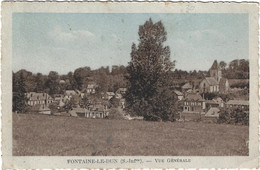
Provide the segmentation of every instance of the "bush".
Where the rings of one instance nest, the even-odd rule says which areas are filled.
[[[51,103],[49,106],[50,109],[52,114],[55,113],[59,112],[58,108],[58,104],[56,103]]]
[[[109,110],[109,114],[107,118],[110,119],[124,119],[123,115],[121,114],[117,108],[113,108]]]
[[[220,111],[219,120],[218,118],[218,123],[236,124],[247,125],[249,125],[249,114],[248,110],[246,110],[238,108],[233,108],[235,109],[231,108],[233,109],[223,109]]]
[[[229,86],[232,88],[246,88],[244,87],[249,88],[249,82],[245,82],[242,81],[235,83]]]
[[[116,108],[117,107],[119,106],[120,99],[115,98],[115,96],[111,98],[110,101],[111,106]]]
[[[208,93],[204,93],[204,98],[208,100],[211,100],[217,96],[217,94],[216,93],[212,93],[206,92]]]

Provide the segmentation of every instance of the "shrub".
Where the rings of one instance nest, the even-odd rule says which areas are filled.
[[[117,108],[113,108],[109,110],[109,114],[107,118],[110,119],[124,119],[123,115],[121,114]]]
[[[231,109],[222,109],[219,116],[218,123],[236,124],[247,125],[249,125],[249,114],[248,110],[246,110],[239,108],[233,108]]]
[[[204,93],[204,98],[208,100],[211,100],[217,96],[217,94],[215,93],[206,92],[208,93]]]

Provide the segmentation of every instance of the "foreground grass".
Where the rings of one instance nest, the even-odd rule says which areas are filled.
[[[24,114],[13,114],[13,154],[17,156],[60,156],[84,156],[97,155],[108,156],[131,155],[136,156],[140,155],[145,156],[153,156],[157,155],[172,156],[201,156],[244,155],[248,155],[248,148],[245,143],[248,139],[248,126],[239,126],[219,124],[210,124],[191,122],[180,123],[178,122],[157,122],[135,121],[119,120],[91,119],[68,117],[40,115]]]

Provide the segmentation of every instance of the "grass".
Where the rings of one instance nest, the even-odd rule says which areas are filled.
[[[96,119],[90,119],[69,117],[27,114],[13,114],[13,155],[18,156],[92,156],[98,155],[107,156],[119,156],[123,155],[142,156],[154,156],[158,155],[165,156],[213,156],[248,155],[248,148],[246,144],[249,132],[247,126],[239,126],[219,124],[211,124],[192,122],[156,122],[136,121],[118,120]]]

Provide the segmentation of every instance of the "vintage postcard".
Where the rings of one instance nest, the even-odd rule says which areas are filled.
[[[167,2],[141,2],[113,2],[2,2],[2,139],[3,169],[82,168],[258,168],[258,163],[258,19],[258,3],[231,3]]]

